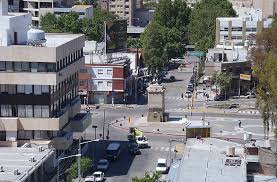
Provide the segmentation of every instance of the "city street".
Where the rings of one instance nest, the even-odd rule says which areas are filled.
[[[97,126],[96,133],[96,138],[102,139],[103,133],[104,132],[105,140],[109,129],[109,141],[116,141],[122,143],[122,152],[118,160],[111,163],[110,167],[105,174],[107,177],[107,182],[119,182],[130,181],[134,176],[142,177],[146,171],[155,171],[155,169],[158,158],[165,158],[169,159],[169,153],[171,150],[171,156],[173,156],[175,144],[169,147],[169,139],[175,139],[180,140],[184,138],[184,136],[179,136],[151,133],[151,131],[155,131],[158,129],[154,127],[143,127],[147,130],[146,135],[148,137],[151,148],[141,149],[141,155],[134,156],[129,154],[127,149],[128,122],[128,117],[132,118],[131,119],[130,127],[132,122],[136,122],[137,119],[147,115],[147,105],[122,105],[118,106],[104,105],[97,109],[92,109],[92,125]],[[212,128],[212,136],[233,139],[238,139],[241,141],[245,132],[253,134],[253,138],[258,139],[263,138],[263,128],[262,121],[258,116],[254,118],[249,118],[249,115],[239,115],[230,113],[224,117],[220,116],[215,113],[206,113],[205,120],[211,124]],[[175,82],[169,82],[161,83],[166,87],[165,99],[166,111],[170,113],[170,117],[183,117],[187,114],[182,109],[186,108],[189,100],[181,98],[181,93],[185,93],[186,87],[189,82],[191,75],[190,73],[179,73],[177,70],[169,71],[167,78],[171,76],[175,76],[176,80]],[[104,151],[108,141],[100,141],[96,144],[90,144],[89,148],[90,154],[96,161],[101,158],[105,157]],[[86,140],[95,139],[95,129],[90,125],[82,135]],[[230,101],[242,104],[246,103],[251,105],[255,102],[254,99],[241,99]],[[192,116],[188,116],[188,120],[201,120],[204,114],[200,113],[193,113]],[[195,102],[195,107],[202,106],[204,102]],[[208,101],[210,105],[216,104],[225,102]],[[238,123],[240,119],[242,123],[242,128],[238,128]],[[113,124],[117,119],[118,121],[116,129]],[[161,129],[163,124],[164,123],[159,123]],[[105,125],[104,123],[104,111],[105,112]],[[181,130],[175,132],[177,135]],[[104,124],[105,126],[103,131]]]

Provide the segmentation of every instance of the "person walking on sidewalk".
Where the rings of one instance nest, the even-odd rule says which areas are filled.
[[[183,93],[181,93],[181,97],[183,100]]]
[[[239,128],[241,128],[241,121],[240,119],[238,124]]]

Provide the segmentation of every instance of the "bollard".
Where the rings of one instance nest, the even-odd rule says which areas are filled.
[[[159,129],[156,130],[159,131]]]
[[[122,124],[120,123],[121,128],[122,126]]]
[[[187,115],[185,115],[185,118],[187,118]]]
[[[141,116],[144,117],[143,113]]]
[[[126,116],[124,116],[124,119],[126,119]]]
[[[184,127],[182,130],[183,131],[185,131]]]

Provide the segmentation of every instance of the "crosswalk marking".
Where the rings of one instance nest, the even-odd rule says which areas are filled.
[[[173,148],[171,148],[171,152],[174,152],[175,149]]]
[[[164,147],[161,147],[160,151],[163,151],[164,149]]]
[[[151,150],[165,152],[170,152],[168,151],[174,152],[175,148],[176,147],[173,147],[169,148],[171,147],[161,146],[153,146],[152,145]]]
[[[155,147],[154,151],[155,150],[158,150],[159,148],[160,147]]]
[[[168,146],[165,150],[165,151],[169,151],[169,147]]]

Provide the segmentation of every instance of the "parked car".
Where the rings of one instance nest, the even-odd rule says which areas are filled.
[[[120,143],[113,142],[115,143],[110,143],[106,149],[107,158],[110,160],[116,160],[119,156],[121,152],[121,147]]]
[[[136,143],[138,144],[139,148],[147,148],[148,146],[148,139],[144,136],[136,136]]]
[[[162,158],[159,158],[157,164],[156,168],[156,172],[162,173],[166,173],[168,169],[167,164],[167,163],[166,159]]]
[[[192,96],[192,95],[191,91],[186,91],[185,96],[187,98],[191,98]]]
[[[104,173],[100,171],[97,171],[92,174],[94,175],[88,176],[85,178],[85,182],[103,182],[104,180]]]
[[[252,98],[256,98],[256,94],[253,92],[247,92],[245,95],[247,99]]]
[[[135,142],[129,142],[128,149],[129,153],[134,155],[138,155],[142,153],[141,152],[137,143]]]
[[[106,171],[109,167],[109,163],[107,159],[100,159],[97,164],[97,170],[102,171]]]
[[[176,79],[174,76],[170,76],[169,80],[172,82],[176,80]]]
[[[215,101],[223,101],[228,99],[229,98],[227,94],[225,98],[225,95],[219,94],[221,95],[216,95],[214,98]]]

